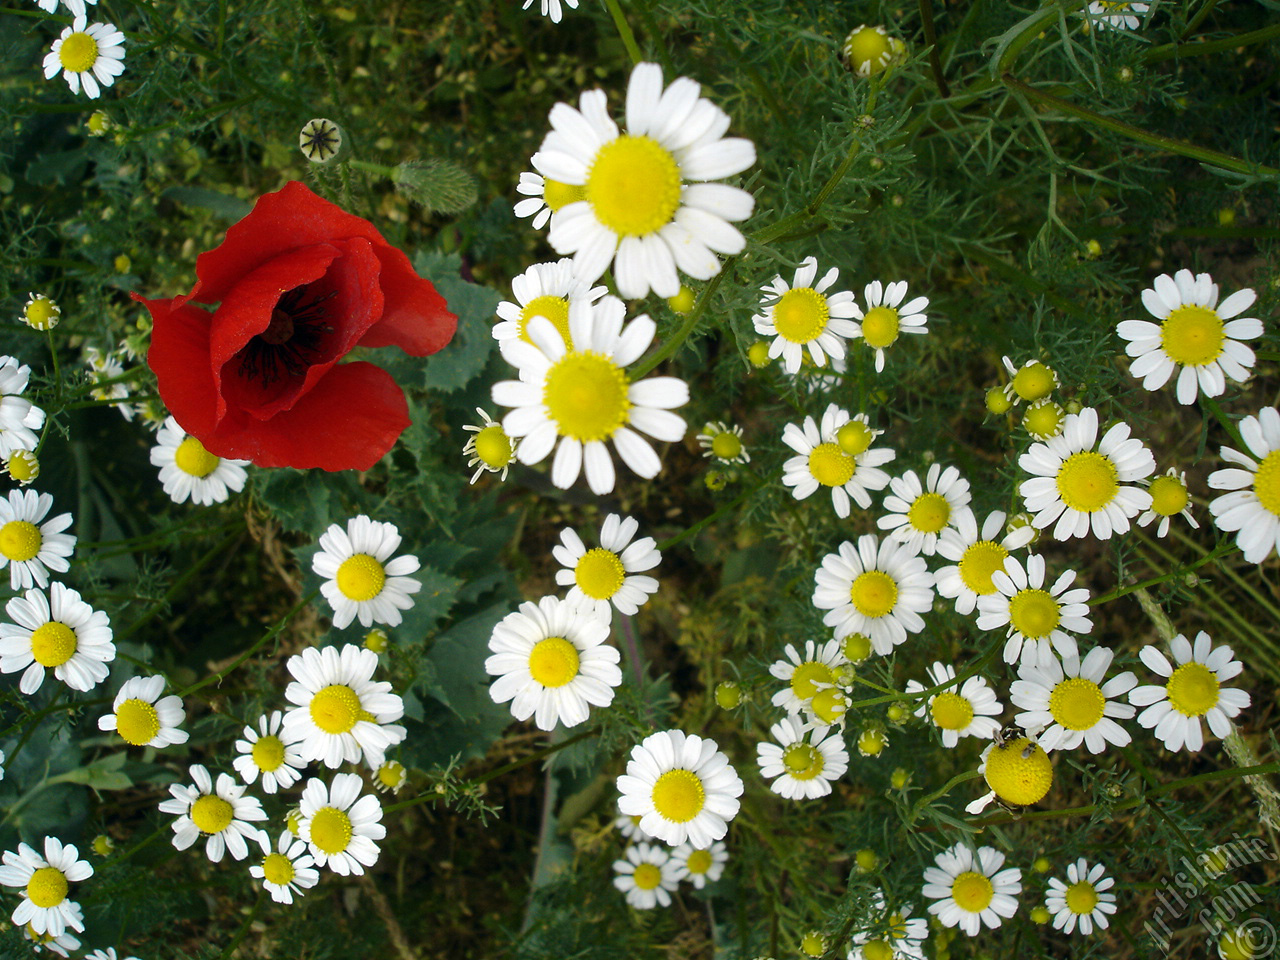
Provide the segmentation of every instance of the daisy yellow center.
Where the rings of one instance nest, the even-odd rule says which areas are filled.
[[[941,729],[956,731],[966,728],[973,721],[974,713],[972,703],[966,698],[953,692],[945,692],[935,697],[930,707],[931,714],[935,724]]]
[[[1061,433],[1064,416],[1063,408],[1051,401],[1046,401],[1031,406],[1024,417],[1023,424],[1028,433],[1037,439],[1044,440],[1054,437]]]
[[[659,867],[651,863],[642,863],[636,866],[633,876],[636,887],[643,890],[654,890],[661,884],[661,871]]]
[[[836,443],[824,443],[814,447],[809,456],[808,466],[811,474],[820,484],[830,487],[842,486],[852,478],[856,470],[856,463],[853,457],[843,452]]]
[[[39,477],[39,461],[33,454],[28,451],[19,450],[12,453],[5,467],[13,479],[23,484],[27,484]]]
[[[560,335],[568,349],[572,349],[572,341],[569,330],[569,302],[565,297],[545,295],[532,299],[521,311],[518,324],[520,332],[520,338],[526,342],[533,343],[527,332],[527,325],[533,317],[542,316],[549,320]]]
[[[864,756],[878,756],[887,744],[887,739],[882,731],[872,728],[861,732],[857,742],[858,749]]]
[[[214,795],[205,795],[196,800],[191,807],[190,816],[196,827],[206,834],[216,834],[226,829],[232,823],[234,812],[231,803],[221,797]]]
[[[984,775],[988,784],[1000,799],[1015,806],[1031,805],[1042,799],[1052,785],[1052,764],[1046,752],[1038,745],[1024,737],[1008,741],[1002,746],[993,747],[987,757]],[[1031,751],[1027,757],[1023,755],[1029,746]]]
[[[160,730],[160,721],[155,705],[140,699],[134,698],[123,701],[116,710],[117,732],[128,743],[135,746],[146,745],[154,739]]]
[[[388,761],[379,768],[376,774],[378,780],[385,788],[396,790],[404,781],[406,772],[403,765],[395,761]]]
[[[11,561],[19,562],[28,561],[36,557],[42,547],[42,536],[38,527],[27,521],[14,520],[6,523],[0,529],[0,554]]]
[[[896,604],[898,596],[897,584],[892,577],[882,571],[870,570],[862,573],[852,583],[850,593],[851,601],[860,614],[872,619],[886,616],[892,611]]]
[[[1082,513],[1090,513],[1102,509],[1114,499],[1118,491],[1118,474],[1114,463],[1105,455],[1092,451],[1082,451],[1069,456],[1057,472],[1056,484],[1060,497],[1067,507]]]
[[[1028,401],[1035,401],[1048,396],[1056,385],[1056,379],[1050,368],[1040,362],[1034,362],[1026,365],[1015,374],[1012,383],[1014,391],[1021,399]]]
[[[865,660],[871,655],[873,648],[870,638],[864,634],[854,633],[845,639],[842,651],[847,659],[853,663],[859,663]]]
[[[821,752],[809,743],[794,743],[789,745],[784,749],[782,758],[784,767],[789,775],[794,779],[804,781],[813,779],[821,773],[824,767],[824,761]]]
[[[335,579],[339,591],[347,598],[356,602],[370,601],[382,592],[386,579],[385,569],[377,559],[367,554],[357,553],[343,561],[337,571]]]
[[[352,730],[358,721],[365,718],[360,699],[350,686],[339,684],[333,684],[323,688],[314,695],[309,707],[310,716],[319,729],[330,734],[344,734]]]
[[[1187,488],[1179,478],[1171,476],[1156,477],[1151,483],[1149,489],[1152,499],[1152,510],[1160,516],[1173,516],[1186,509],[1189,501]]]
[[[917,531],[928,534],[937,534],[946,526],[950,518],[951,508],[944,495],[934,492],[928,492],[917,498],[910,507],[907,514],[908,523]]]
[[[1027,588],[1017,592],[1010,600],[1010,621],[1014,629],[1026,638],[1038,639],[1049,636],[1057,627],[1060,621],[1061,609],[1057,601],[1047,592],[1041,589]]]
[[[40,330],[50,329],[60,314],[60,310],[52,300],[44,297],[36,297],[25,309],[25,316],[28,323],[33,329]]]
[[[827,299],[811,287],[793,288],[782,295],[774,307],[773,315],[774,325],[779,335],[788,341],[801,344],[807,343],[818,337],[826,328],[829,316]]]
[[[1273,451],[1262,460],[1255,475],[1253,486],[1254,492],[1263,508],[1275,515],[1280,516],[1280,451]],[[0,549],[8,555],[8,551],[4,549],[4,530],[0,530]]]
[[[287,856],[279,853],[271,853],[264,858],[262,865],[265,880],[270,883],[282,886],[289,884],[294,878],[295,872],[292,862]]]
[[[848,36],[845,42],[845,52],[852,66],[856,69],[878,63],[890,53],[889,37],[872,27],[864,27]]]
[[[657,812],[666,819],[678,823],[688,822],[698,815],[705,805],[705,790],[701,779],[689,769],[677,768],[662,774],[655,783],[652,792],[652,801]]]
[[[818,684],[829,685],[834,684],[834,676],[832,670],[825,664],[815,661],[807,661],[797,666],[793,672],[790,682],[791,688],[795,695],[806,700],[814,697],[820,690]]]
[[[252,760],[259,769],[266,772],[273,772],[283,765],[285,758],[285,746],[279,737],[272,735],[267,735],[259,738],[252,747]]]
[[[208,452],[200,441],[194,437],[188,436],[180,443],[175,452],[175,463],[178,468],[192,477],[202,478],[206,477],[218,467],[220,459]]]
[[[334,855],[347,849],[352,837],[352,827],[350,819],[345,812],[333,807],[323,807],[314,814],[310,823],[310,841],[326,855]]]
[[[564,686],[573,680],[579,673],[579,652],[572,643],[562,637],[548,637],[536,643],[529,655],[529,670],[533,679],[545,687],[554,688]]]
[[[620,236],[640,236],[653,233],[671,221],[680,203],[681,191],[680,169],[673,155],[650,137],[622,135],[603,146],[597,153],[587,173],[585,197],[602,226]]]
[[[476,455],[486,467],[496,470],[506,467],[512,459],[513,451],[510,439],[499,424],[494,424],[479,431],[475,437],[474,448]]]
[[[1220,356],[1225,338],[1224,323],[1215,310],[1197,305],[1185,305],[1172,310],[1161,326],[1161,343],[1165,353],[1176,363],[1185,366],[1198,366],[1210,363]]]
[[[901,939],[906,936],[907,929],[905,919],[903,915],[899,913],[894,913],[889,918],[888,922],[890,929],[890,934],[893,939]]]
[[[848,709],[848,699],[837,687],[828,687],[817,692],[810,703],[810,708],[818,719],[824,723],[829,724],[835,723]]]
[[[1091,914],[1099,902],[1098,894],[1092,884],[1086,881],[1080,881],[1068,887],[1065,894],[1065,903],[1068,910],[1077,915]]]
[[[606,440],[627,422],[630,406],[629,381],[623,370],[609,358],[599,353],[571,351],[551,367],[544,382],[543,401],[559,434],[584,442]]]
[[[1173,709],[1188,717],[1199,717],[1218,704],[1219,698],[1219,681],[1215,673],[1203,664],[1191,662],[1182,665],[1175,669],[1168,682],[1166,688],[1170,704]]]
[[[690,873],[695,874],[705,874],[712,867],[713,859],[710,850],[704,849],[699,849],[690,853],[686,861],[686,866]]]
[[[890,346],[899,336],[899,313],[895,308],[884,306],[876,306],[867,311],[862,322],[862,336],[869,346],[879,349]]]
[[[711,447],[712,453],[721,460],[734,460],[741,454],[742,448],[741,440],[734,434],[730,432],[725,432],[714,436]]]
[[[603,600],[611,597],[622,587],[625,577],[624,567],[618,555],[612,551],[601,548],[596,548],[587,552],[577,563],[574,573],[577,586],[588,596],[594,599]]]
[[[868,449],[873,439],[873,432],[867,424],[859,420],[851,420],[838,429],[836,435],[837,444],[844,453],[855,457]]]
[[[965,871],[957,876],[953,882],[951,894],[954,901],[960,909],[973,913],[980,913],[989,906],[994,896],[994,889],[990,880],[982,874],[972,871]]]
[[[287,828],[290,833],[295,836],[300,836],[300,830],[302,815],[300,809],[295,809],[288,812],[285,819]]]
[[[861,948],[864,960],[892,960],[894,952],[891,944],[884,940],[872,940],[863,944]]]
[[[50,908],[64,902],[68,891],[68,882],[64,873],[56,867],[47,866],[34,871],[26,887],[26,895],[35,907],[42,908]]]
[[[1075,731],[1089,730],[1103,718],[1106,700],[1099,686],[1092,681],[1079,677],[1074,677],[1057,684],[1050,695],[1049,709],[1055,721],[1067,729]]]
[[[958,564],[958,571],[963,583],[976,594],[983,595],[994,593],[996,589],[992,579],[993,572],[1003,569],[1004,560],[1009,556],[1008,551],[998,543],[984,540],[976,543],[966,549]]]
[[[75,73],[87,71],[93,66],[98,58],[99,49],[97,41],[88,33],[81,31],[72,33],[62,41],[59,51],[59,59],[64,70]]]
[[[49,621],[32,632],[31,641],[32,657],[41,665],[49,668],[60,666],[68,661],[77,650],[77,637],[74,631],[59,621]]]
[[[544,182],[543,199],[549,209],[553,212],[557,212],[562,208],[572,203],[584,200],[586,196],[585,187],[581,185],[572,185],[546,178]]]

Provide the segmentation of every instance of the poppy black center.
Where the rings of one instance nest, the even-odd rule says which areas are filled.
[[[325,335],[333,332],[333,326],[327,322],[326,303],[336,295],[336,290],[319,295],[307,285],[284,292],[273,311],[267,329],[250,340],[241,353],[240,374],[245,378],[258,380],[268,386],[285,376],[300,379],[320,356]]]

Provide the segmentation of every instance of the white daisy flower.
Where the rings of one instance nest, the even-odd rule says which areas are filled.
[[[532,227],[537,230],[542,229],[553,215],[565,206],[585,199],[585,186],[561,183],[532,172],[521,172],[516,192],[527,198],[516,202],[514,212],[517,217],[532,217]]]
[[[160,698],[166,684],[163,676],[147,677],[133,677],[125,682],[115,696],[111,713],[99,718],[98,727],[104,731],[116,731],[125,742],[131,745],[161,748],[187,742],[187,732],[177,728],[186,720],[181,698],[175,695]]]
[[[1212,489],[1231,491],[1210,501],[1209,510],[1217,527],[1225,532],[1237,532],[1236,543],[1248,562],[1261,564],[1275,548],[1280,553],[1280,410],[1264,407],[1256,416],[1246,416],[1239,421],[1240,434],[1253,458],[1226,446],[1219,449],[1223,459],[1244,469],[1230,467],[1210,473],[1208,484]]]
[[[0,458],[8,458],[16,451],[34,451],[38,445],[39,438],[34,431],[41,429],[45,421],[45,412],[22,396],[28,386],[31,370],[12,356],[2,356],[0,360]]]
[[[44,837],[43,857],[29,845],[20,842],[17,853],[5,850],[0,868],[0,885],[21,889],[22,900],[12,914],[12,922],[19,926],[29,925],[35,934],[59,937],[69,928],[80,932],[84,930],[82,914],[78,905],[68,899],[69,883],[86,880],[95,871],[87,861],[79,860],[76,846],[63,843],[55,837]]]
[[[976,852],[961,842],[935,856],[935,866],[926,867],[922,895],[935,901],[927,909],[946,927],[959,927],[970,936],[978,935],[983,925],[994,929],[1016,912],[1018,904],[1016,897],[1022,890],[1020,868],[1001,869],[1006,859],[1004,854],[992,847],[979,847]]]
[[[45,79],[51,79],[61,71],[73,93],[78,93],[82,85],[86,96],[96,100],[100,95],[100,86],[109,87],[124,70],[124,35],[111,23],[96,23],[88,26],[86,18],[83,13],[75,15],[72,27],[65,28],[44,59],[43,64]]]
[[[612,703],[615,688],[622,682],[619,650],[607,644],[609,622],[571,602],[548,596],[535,603],[526,602],[496,625],[488,643],[493,655],[485,660],[485,671],[496,678],[488,691],[495,703],[512,702],[512,715],[521,722],[533,717],[537,728],[549,732],[559,723],[570,728],[587,720],[590,706],[606,707]]]
[[[73,17],[83,17],[86,13],[86,0],[63,0],[64,5]],[[56,12],[60,0],[35,0],[38,6],[46,12],[52,14]],[[88,3],[97,4],[98,0],[87,0]]]
[[[115,659],[116,652],[107,615],[82,601],[78,592],[54,581],[50,586],[48,599],[38,587],[26,591],[25,597],[14,597],[6,604],[6,613],[17,623],[0,623],[0,672],[9,673],[24,670],[19,687],[24,694],[34,693],[43,683],[46,669],[52,669],[56,678],[75,690],[88,691],[105,679],[109,671],[106,664]]]
[[[173,826],[174,833],[173,844],[177,850],[187,850],[202,836],[206,837],[205,852],[211,862],[218,863],[227,850],[235,860],[244,860],[249,854],[246,840],[256,840],[261,830],[249,823],[266,820],[267,816],[257,798],[245,795],[246,787],[237,783],[228,773],[219,773],[215,784],[206,768],[193,763],[188,770],[194,782],[190,785],[172,784],[169,788],[173,798],[159,803],[160,812],[179,815]]]
[[[394,760],[385,761],[373,771],[373,786],[381,793],[398,794],[407,781],[408,777],[408,769],[401,763]]]
[[[317,778],[310,779],[302,792],[299,834],[308,845],[316,866],[326,867],[340,875],[362,875],[365,868],[375,864],[381,851],[375,841],[385,839],[386,829],[381,822],[384,810],[375,794],[360,795],[362,781],[358,774],[337,774],[329,786]]]
[[[929,935],[928,920],[924,917],[911,917],[915,905],[906,904],[891,911],[887,909],[883,891],[877,891],[872,908],[873,925],[854,934],[851,939],[851,948],[848,953],[848,960],[893,960],[898,957],[910,960],[924,960],[922,945]]]
[[[0,499],[0,570],[9,565],[11,590],[27,589],[33,586],[46,587],[49,581],[48,571],[65,572],[69,569],[68,557],[73,553],[77,537],[63,533],[72,523],[71,513],[60,514],[48,520],[44,520],[53,504],[53,496],[29,490],[10,490],[7,499]]]
[[[462,452],[468,459],[467,467],[476,469],[469,482],[473,485],[484,472],[501,473],[500,479],[505,482],[511,462],[515,459],[515,453],[518,442],[509,437],[503,429],[501,423],[490,418],[486,411],[477,406],[476,411],[481,421],[480,425],[464,425],[463,430],[472,434],[466,441]]]
[[[325,580],[320,590],[334,609],[333,626],[341,630],[358,618],[362,626],[369,627],[375,622],[396,626],[402,622],[401,611],[413,607],[412,595],[421,590],[421,583],[409,576],[420,568],[416,556],[406,555],[388,559],[400,547],[401,539],[395,524],[374,521],[363,514],[348,520],[345,531],[337,524],[331,524],[319,540],[319,548],[312,560],[312,570]]]
[[[805,642],[803,655],[791,643],[784,646],[785,658],[775,661],[770,667],[770,675],[785,682],[789,685],[774,694],[771,701],[774,706],[783,708],[790,714],[795,714],[806,708],[812,709],[814,700],[825,691],[834,690],[838,695],[840,679],[838,672],[848,662],[837,639],[820,643],[810,640]],[[827,711],[824,705],[818,709],[823,713]]]
[[[1140,19],[1132,14],[1145,14],[1149,9],[1149,4],[1135,0],[1091,0],[1088,8],[1089,18],[1104,28],[1120,30],[1136,30],[1140,24]],[[1190,271],[1179,271],[1190,275]]]
[[[124,374],[124,368],[120,358],[123,353],[104,353],[94,346],[85,347],[85,362],[89,369],[89,382],[103,385],[92,388],[89,393],[93,399],[102,401],[127,399],[131,394],[130,384],[117,381]],[[127,421],[132,421],[136,411],[136,404],[116,404],[117,409]]]
[[[743,783],[727,758],[710,739],[673,730],[654,733],[632,749],[625,774],[618,778],[619,808],[624,814],[642,816],[641,827],[647,834],[674,846],[688,841],[698,847],[706,847],[725,836],[728,822],[738,814]]]
[[[85,956],[84,960],[140,960],[136,957],[128,957],[120,958],[115,949],[116,948],[107,948],[96,950]]]
[[[927,718],[941,731],[943,746],[954,749],[960,737],[968,736],[991,740],[1000,729],[999,717],[1003,709],[994,692],[983,677],[975,675],[968,678],[958,688],[945,690],[932,696],[915,711],[916,717]],[[929,687],[953,683],[957,675],[954,667],[936,661],[927,671],[930,682]],[[907,694],[922,691],[928,688],[913,680],[906,685]]]
[[[1127,342],[1126,354],[1136,358],[1130,367],[1130,374],[1143,380],[1143,387],[1151,392],[1160,388],[1179,370],[1175,397],[1183,405],[1192,403],[1199,392],[1210,398],[1223,394],[1226,378],[1245,383],[1255,362],[1255,353],[1240,341],[1256,339],[1263,334],[1263,324],[1256,318],[1238,316],[1253,305],[1257,296],[1252,289],[1239,290],[1218,305],[1218,287],[1207,273],[1195,275],[1183,268],[1172,277],[1164,274],[1157,277],[1151,289],[1142,290],[1142,303],[1160,323],[1131,319],[1118,324],[1117,333]]]
[[[935,573],[937,591],[940,596],[954,599],[956,612],[966,615],[973,612],[981,596],[991,595],[997,592],[991,575],[1003,569],[1004,561],[1012,551],[1027,545],[1035,536],[1035,529],[1027,524],[1000,536],[1005,529],[1006,513],[994,510],[984,519],[980,533],[973,512],[963,512],[956,517],[955,526],[944,529],[938,537],[936,554],[955,563],[939,568]]]
[[[957,468],[949,465],[944,471],[940,464],[935,463],[929,466],[923,486],[914,471],[908,470],[901,478],[890,478],[890,494],[883,503],[887,514],[876,522],[881,530],[892,531],[889,535],[892,539],[906,544],[916,553],[931,556],[936,552],[939,535],[947,529],[957,525],[962,514],[971,512],[968,505],[971,499],[969,482],[961,477]]]
[[[757,761],[763,778],[772,780],[771,788],[774,793],[791,800],[811,799],[830,795],[832,782],[842,776],[848,769],[849,756],[842,735],[832,727],[823,726],[811,727],[798,718],[789,716],[770,728],[776,744],[763,742],[757,745]]]
[[[827,554],[815,574],[814,607],[828,611],[823,623],[834,628],[836,640],[857,633],[869,636],[876,654],[887,655],[911,633],[917,633],[925,627],[921,614],[932,608],[934,579],[923,560],[906,545],[887,538],[881,543],[875,535],[868,534],[859,538],[856,548],[848,541],[841,543],[836,554]]]
[[[71,952],[80,950],[82,942],[67,931],[56,937],[48,933],[39,934],[29,923],[21,927],[25,940],[32,944],[32,949],[38,954],[47,950],[51,953],[64,957],[69,957]],[[83,913],[78,904],[69,904],[69,914],[75,918],[77,929],[83,929]]]
[[[883,286],[878,280],[867,285],[864,291],[867,307],[865,312],[855,303],[852,309],[859,322],[854,337],[861,337],[875,352],[875,368],[877,372],[883,372],[885,360],[884,351],[898,339],[900,334],[923,334],[928,332],[927,318],[923,312],[929,305],[928,297],[919,296],[904,304],[908,286],[905,280]]]
[[[613,885],[625,894],[627,904],[638,909],[652,909],[660,905],[665,907],[671,904],[671,895],[678,887],[677,866],[668,850],[655,844],[640,842],[627,847],[622,858],[614,862],[613,867],[615,874]]]
[[[1089,592],[1086,588],[1068,589],[1075,580],[1076,572],[1068,569],[1045,590],[1045,561],[1041,555],[1029,555],[1025,567],[1014,556],[1004,559],[1003,569],[991,575],[997,592],[979,597],[977,626],[985,631],[1007,627],[1008,637],[1004,651],[1004,662],[1013,664],[1023,652],[1024,643],[1036,647],[1051,646],[1064,656],[1075,656],[1077,652],[1076,640],[1067,633],[1086,634],[1092,630],[1092,621],[1087,617]]]
[[[319,871],[314,867],[315,860],[308,852],[307,844],[293,835],[289,830],[282,831],[273,851],[269,834],[262,829],[257,838],[263,854],[262,863],[249,866],[251,876],[263,882],[263,886],[275,902],[292,904],[294,896],[302,896],[304,890],[312,888],[319,882]]]
[[[245,468],[250,461],[219,458],[209,453],[198,439],[185,433],[171,415],[157,431],[157,442],[150,452],[150,462],[160,468],[159,478],[165,491],[175,503],[183,503],[190,499],[192,503],[206,506],[227,501],[229,491],[238,492],[243,489],[247,475]]]
[[[825,294],[838,280],[839,270],[833,267],[815,284],[817,261],[813,256],[803,260],[790,285],[780,275],[763,288],[762,312],[752,317],[757,334],[773,338],[769,350],[770,359],[782,357],[784,370],[791,375],[798,373],[806,348],[816,367],[824,367],[828,358],[842,358],[846,355],[845,340],[857,335],[858,325],[852,319],[857,313],[853,294],[848,291]]]
[[[1128,424],[1117,423],[1097,442],[1098,420],[1096,409],[1084,408],[1079,414],[1067,414],[1061,434],[1044,443],[1036,443],[1018,459],[1021,468],[1034,476],[1020,485],[1019,492],[1024,497],[1026,510],[1034,514],[1033,525],[1042,530],[1057,521],[1051,534],[1059,541],[1087,535],[1090,531],[1101,540],[1129,530],[1129,521],[1151,506],[1151,494],[1135,484],[1149,477],[1156,469],[1153,454],[1139,439],[1131,438]]]
[[[896,452],[888,448],[870,448],[870,444],[881,431],[872,431],[864,414],[854,418],[837,404],[829,404],[818,424],[812,417],[806,417],[802,426],[786,424],[782,438],[784,443],[798,454],[784,462],[783,484],[791,488],[796,500],[806,499],[823,486],[830,488],[833,506],[838,517],[845,518],[850,515],[850,497],[863,509],[868,509],[872,502],[869,492],[883,490],[890,482],[889,474],[879,468],[895,458]]]
[[[577,275],[592,282],[612,265],[619,296],[632,301],[654,292],[663,297],[675,296],[681,287],[677,272],[706,281],[721,270],[717,254],[735,255],[746,246],[742,234],[730,224],[750,217],[755,201],[745,190],[710,182],[740,173],[755,163],[756,150],[750,140],[723,137],[731,118],[701,96],[698,82],[680,77],[664,90],[661,67],[645,62],[634,67],[626,96],[627,133],[622,135],[607,112],[605,94],[598,90],[581,94],[580,110],[558,102],[549,115],[552,128],[531,163],[545,177],[584,188],[584,200],[562,207],[552,219],[548,240],[559,254],[573,254]]]
[[[256,730],[247,724],[243,729],[244,738],[234,741],[238,756],[231,763],[246,784],[253,784],[261,774],[263,792],[274,794],[277,790],[290,788],[301,776],[301,770],[307,763],[295,742],[285,742],[281,734],[283,714],[278,710],[259,718]]]
[[[698,442],[703,451],[703,457],[714,459],[723,464],[745,464],[750,462],[750,457],[742,442],[743,428],[737,425],[728,425],[723,422],[715,421],[707,423],[697,437]]]
[[[1147,489],[1152,498],[1152,506],[1138,517],[1138,526],[1145,527],[1159,519],[1156,535],[1162,538],[1168,535],[1172,517],[1180,514],[1193,529],[1198,529],[1199,525],[1192,515],[1190,509],[1191,503],[1188,490],[1185,471],[1179,471],[1175,468],[1169,468],[1164,475],[1153,478],[1147,485]]]
[[[504,301],[498,304],[496,312],[500,320],[491,331],[505,358],[508,341],[519,339],[532,344],[527,331],[528,324],[533,317],[542,316],[549,319],[567,346],[572,349],[573,343],[569,327],[569,310],[571,302],[584,301],[594,304],[609,291],[605,285],[591,286],[590,282],[579,279],[574,273],[572,259],[564,258],[558,261],[531,265],[524,273],[512,279],[512,290],[516,302]]]
[[[1019,667],[1019,679],[1010,686],[1012,703],[1025,712],[1015,715],[1015,721],[1046,751],[1075,749],[1083,742],[1091,754],[1101,753],[1108,743],[1124,748],[1132,741],[1130,735],[1116,720],[1133,718],[1136,708],[1119,700],[1137,684],[1137,678],[1127,671],[1105,680],[1114,655],[1110,649],[1095,647],[1082,659],[1073,655],[1059,660],[1051,650],[1040,646],[1033,655],[1024,657]]]
[[[1053,914],[1053,927],[1069,935],[1078,925],[1081,935],[1091,934],[1095,925],[1100,929],[1106,929],[1109,924],[1108,916],[1116,912],[1116,895],[1108,892],[1116,881],[1107,875],[1105,865],[1095,864],[1091,869],[1087,860],[1082,857],[1067,867],[1067,883],[1055,877],[1049,879],[1044,906]]]
[[[402,698],[392,693],[390,682],[371,680],[379,661],[376,653],[353,644],[346,644],[340,649],[330,646],[321,650],[311,647],[288,659],[286,667],[295,680],[286,687],[285,698],[294,705],[284,716],[282,740],[294,744],[306,762],[317,761],[332,769],[344,762],[363,762],[375,768],[383,761],[386,750],[404,740],[406,728],[393,722],[404,715]]]
[[[502,423],[508,435],[522,439],[516,455],[522,464],[539,464],[557,447],[551,471],[552,484],[567,490],[584,471],[591,491],[599,496],[613,491],[616,475],[606,442],[612,442],[622,460],[640,477],[651,480],[662,467],[657,454],[637,430],[665,443],[683,440],[687,424],[671,410],[688,403],[688,385],[675,377],[653,377],[633,383],[624,370],[647,350],[657,332],[655,323],[643,314],[624,326],[625,306],[615,297],[604,297],[597,305],[578,300],[570,305],[569,322],[573,345],[570,350],[549,320],[537,316],[527,325],[533,344],[512,340],[506,354],[519,371],[519,380],[498,382],[492,389],[493,402],[512,408]]]
[[[652,839],[640,827],[641,816],[620,815],[614,819],[614,827],[619,830],[624,838],[630,842]]]
[[[563,15],[562,8],[562,3],[572,9],[577,9],[579,0],[541,0],[541,15],[550,18],[553,23],[560,23]],[[525,0],[522,9],[528,9],[534,0]]]
[[[706,884],[716,882],[722,875],[729,857],[727,848],[723,841],[717,841],[708,848],[698,848],[687,842],[676,847],[671,853],[671,859],[675,867],[676,880],[687,880],[697,889],[703,889]]]
[[[602,620],[611,621],[613,606],[623,615],[634,616],[660,585],[654,577],[639,575],[644,571],[653,570],[662,558],[652,536],[633,541],[640,524],[633,518],[610,514],[603,523],[599,537],[600,547],[587,550],[581,538],[572,528],[565,528],[560,534],[561,544],[552,548],[553,557],[564,567],[555,574],[559,586],[572,586],[567,598],[571,602],[592,611]]]
[[[1213,647],[1207,633],[1200,631],[1193,645],[1181,633],[1169,641],[1173,664],[1154,646],[1144,646],[1138,655],[1145,665],[1166,680],[1165,684],[1137,686],[1129,694],[1130,703],[1144,710],[1136,718],[1142,727],[1154,730],[1155,735],[1171,753],[1185,748],[1190,752],[1199,752],[1204,743],[1201,721],[1203,716],[1214,736],[1225,738],[1233,731],[1231,720],[1252,703],[1248,691],[1223,687],[1222,683],[1239,675],[1243,668],[1241,661],[1235,659],[1231,646]]]

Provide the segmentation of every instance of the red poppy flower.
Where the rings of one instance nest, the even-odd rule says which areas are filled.
[[[405,254],[389,245],[372,225],[316,195],[302,183],[290,182],[282,190],[262,196],[248,215],[229,229],[222,244],[197,258],[197,281],[190,295],[151,300],[132,294],[150,310],[154,324],[148,362],[157,377],[160,397],[181,426],[216,456],[249,460],[261,466],[367,470],[387,452],[410,421],[404,395],[389,373],[366,361],[340,362],[354,347],[397,346],[413,356],[433,355],[451,340],[458,322],[432,284],[416,274]],[[191,304],[219,304],[212,312]]]

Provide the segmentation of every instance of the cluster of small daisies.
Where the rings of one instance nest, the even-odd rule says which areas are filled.
[[[61,73],[73,93],[84,92],[91,100],[100,97],[102,87],[110,87],[124,69],[124,49],[125,35],[110,23],[88,23],[85,0],[61,0],[73,20],[72,25],[64,29],[43,61],[45,79],[51,79]],[[53,14],[57,9],[59,0],[35,0],[46,13]],[[96,5],[97,0],[87,0]]]
[[[670,906],[671,896],[683,880],[699,890],[720,879],[729,858],[726,844],[718,839],[705,846],[697,846],[687,840],[673,847],[656,841],[640,828],[641,816],[620,815],[614,823],[627,842],[623,854],[613,865],[615,887],[624,894],[628,905],[638,909]]]

